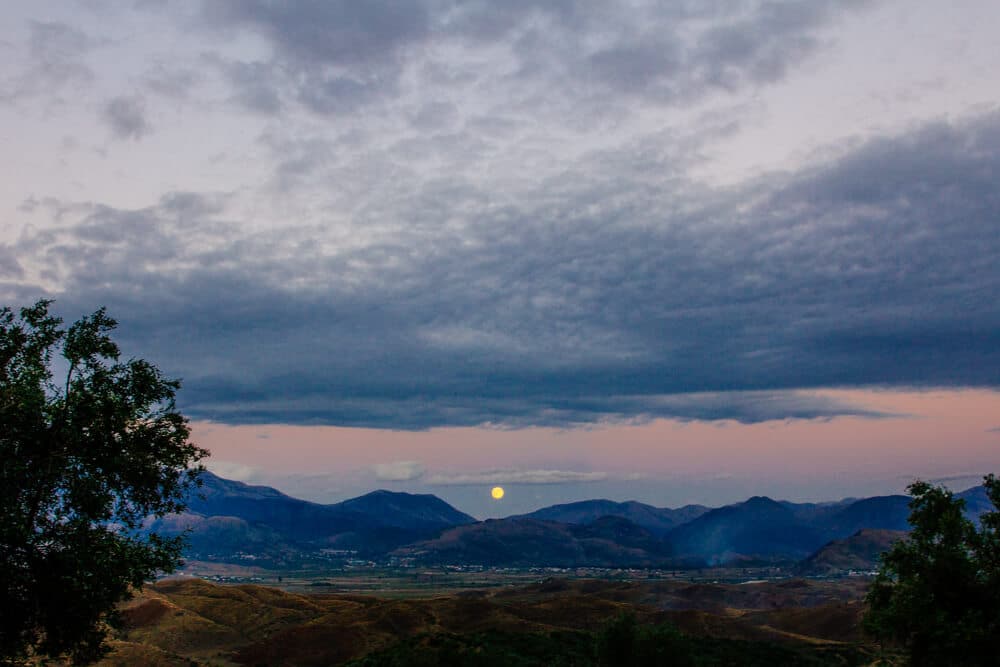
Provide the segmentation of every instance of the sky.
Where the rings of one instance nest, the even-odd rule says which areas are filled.
[[[717,505],[759,494],[804,501],[898,492],[917,476],[964,488],[1000,466],[1000,54],[1000,4],[989,0],[697,0],[508,0],[103,1],[3,2],[0,20],[0,303],[19,306],[47,297],[68,321],[107,305],[126,354],[144,357],[184,383],[177,399],[217,473],[327,503],[378,488],[435,493],[480,518],[590,497]],[[498,503],[488,493],[496,483],[509,491]]]

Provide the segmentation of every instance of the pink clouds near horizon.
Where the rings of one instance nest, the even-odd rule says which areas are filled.
[[[406,482],[435,484],[449,474],[468,481],[470,472],[523,470],[601,473],[618,480],[641,478],[739,480],[743,488],[767,489],[772,480],[791,477],[818,482],[825,489],[836,488],[838,479],[895,482],[895,492],[911,477],[935,478],[977,476],[1000,468],[1000,392],[979,390],[888,391],[876,390],[823,390],[816,393],[891,415],[883,418],[848,416],[819,420],[787,420],[745,424],[729,421],[682,421],[660,419],[640,424],[607,424],[585,429],[528,428],[513,430],[462,427],[413,432],[319,426],[193,424],[194,440],[211,451],[219,471],[268,480],[283,477],[317,475],[346,478],[372,473],[376,467],[399,463],[413,474],[396,477],[405,491]]]

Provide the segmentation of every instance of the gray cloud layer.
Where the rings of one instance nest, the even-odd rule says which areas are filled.
[[[1000,112],[920,125],[864,143],[836,145],[797,172],[765,174],[731,187],[710,187],[692,175],[722,138],[738,135],[761,90],[788,81],[793,71],[834,43],[837,23],[871,2],[819,0],[686,2],[408,0],[396,2],[217,0],[196,6],[149,3],[134,11],[107,6],[91,37],[65,21],[31,21],[13,75],[0,82],[0,99],[25,101],[93,86],[90,107],[118,139],[147,141],[84,152],[85,139],[71,137],[63,156],[79,175],[90,154],[109,156],[96,191],[114,194],[118,179],[160,193],[164,183],[189,183],[146,208],[45,198],[45,185],[17,211],[32,222],[0,243],[0,290],[7,302],[23,303],[50,294],[69,318],[105,304],[120,321],[125,347],[184,379],[183,406],[192,417],[235,423],[317,423],[416,429],[445,425],[558,426],[656,418],[761,420],[877,414],[808,390],[827,386],[1000,386],[1000,193]],[[114,29],[119,10],[126,26],[158,26],[131,71],[102,53],[123,45]],[[388,467],[384,475],[417,473]]]
[[[285,3],[231,0],[204,3],[205,24],[219,30],[248,30],[265,39],[273,47],[271,59],[261,62],[237,62],[224,69],[236,91],[234,98],[255,111],[280,112],[285,98],[320,114],[344,114],[397,97],[416,81],[436,89],[444,83],[448,90],[495,87],[500,81],[507,92],[502,104],[511,111],[537,114],[543,110],[542,97],[560,113],[580,113],[583,107],[606,108],[611,96],[637,97],[665,104],[685,104],[716,91],[726,91],[774,82],[822,45],[822,29],[844,11],[870,3],[803,0],[780,2],[643,2],[631,3],[519,0],[499,3],[487,1],[407,0],[400,2],[334,0]]]
[[[651,184],[632,154],[600,153],[499,207],[474,184],[429,182],[410,199],[379,203],[388,231],[330,247],[322,230],[308,226],[253,234],[226,219],[227,197],[176,193],[147,209],[127,210],[95,205],[58,205],[62,224],[23,238],[12,250],[21,262],[43,267],[64,312],[76,314],[105,303],[120,320],[128,347],[185,379],[184,406],[193,417],[232,422],[328,423],[415,429],[451,424],[560,425],[662,416],[747,421],[869,413],[794,389],[834,386],[1000,386],[1000,195],[994,182],[1000,170],[1000,113],[956,123],[935,123],[895,137],[874,140],[796,174],[771,174],[737,188],[709,191],[681,179]],[[7,284],[12,298],[41,293],[21,281]]]

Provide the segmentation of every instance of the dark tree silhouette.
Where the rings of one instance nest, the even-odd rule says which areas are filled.
[[[883,555],[881,566],[867,597],[868,608],[864,621],[866,630],[880,639],[895,643],[906,649],[911,665],[997,665],[1000,647],[1000,510],[1000,483],[992,474],[983,481],[994,510],[981,516],[979,528],[963,515],[964,501],[945,489],[919,481],[909,486],[912,532]]]
[[[102,309],[63,330],[61,320],[49,313],[49,301],[40,301],[16,314],[9,308],[0,308],[0,663],[15,663],[28,657],[66,655],[79,664],[103,655],[109,622],[115,621],[115,606],[158,572],[173,570],[179,563],[182,542],[141,531],[145,518],[183,510],[187,494],[202,468],[196,463],[208,453],[190,442],[187,421],[175,408],[174,397],[180,383],[164,379],[156,367],[140,359],[120,360],[119,348],[108,335],[117,325]]]

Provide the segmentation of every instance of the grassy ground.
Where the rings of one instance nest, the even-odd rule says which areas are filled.
[[[666,579],[641,581],[549,578],[513,573],[446,573],[447,580],[368,577],[283,578],[284,588],[256,584],[221,585],[190,576],[151,584],[124,611],[126,627],[106,665],[138,664],[231,667],[235,665],[337,665],[368,658],[371,665],[420,664],[489,664],[475,660],[507,660],[507,664],[595,664],[594,646],[603,627],[623,614],[632,614],[641,628],[671,627],[685,639],[673,647],[722,660],[729,655],[764,656],[759,664],[828,664],[858,665],[873,654],[857,630],[865,582],[788,580],[734,584]],[[410,655],[427,657],[425,663],[399,662]],[[378,594],[357,591],[370,585]]]

